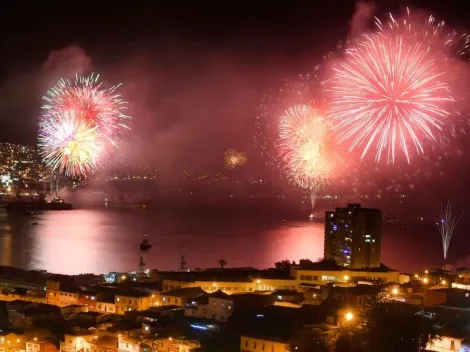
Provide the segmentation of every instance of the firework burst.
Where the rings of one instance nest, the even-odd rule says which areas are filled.
[[[247,157],[246,153],[237,151],[238,150],[233,149],[229,149],[224,152],[224,160],[225,168],[228,169],[233,169],[237,167],[242,166],[247,163]]]
[[[123,132],[127,128],[126,121],[129,117],[124,114],[127,104],[116,91],[120,85],[108,87],[106,83],[99,81],[99,75],[92,75],[86,77],[76,76],[76,80],[61,79],[55,87],[51,88],[43,98],[45,102],[39,124],[39,142],[40,152],[45,162],[53,172],[63,172],[67,175],[76,176],[82,176],[97,168],[108,154],[111,146],[116,147]]]
[[[397,21],[391,16],[390,21],[384,24],[377,20],[378,33],[363,36],[345,52],[345,61],[334,68],[333,77],[329,80],[331,101],[331,112],[336,121],[335,128],[338,133],[339,142],[348,142],[350,151],[357,148],[361,149],[361,158],[365,157],[371,149],[375,149],[375,159],[378,163],[383,157],[390,163],[394,163],[399,151],[403,153],[409,164],[412,151],[422,155],[426,141],[440,142],[444,131],[452,128],[450,121],[450,108],[455,102],[452,90],[455,76],[448,67],[454,58],[468,50],[468,37],[465,39],[453,32],[446,33],[443,23],[436,23],[433,17],[429,17],[424,23],[414,26],[408,14],[403,21]]]
[[[46,102],[43,106],[45,119],[54,114],[68,113],[72,112],[77,119],[83,120],[92,125],[97,127],[99,131],[111,145],[117,146],[118,141],[122,134],[123,130],[128,128],[126,123],[129,117],[124,113],[128,105],[117,92],[120,85],[108,87],[106,82],[100,81],[99,76],[92,74],[89,76],[76,76],[75,80],[61,79],[56,86],[50,89],[42,99]]]
[[[40,122],[39,137],[39,141],[40,153],[46,162],[47,166],[52,170],[56,170],[68,176],[78,176],[86,174],[97,167],[102,157],[105,150],[104,142],[98,131],[98,127],[85,120],[77,118],[73,112],[65,112],[61,114],[55,113]]]
[[[279,136],[278,153],[282,163],[282,168],[286,174],[289,181],[297,186],[311,191],[312,201],[312,208],[314,205],[316,193],[327,185],[335,170],[338,160],[338,154],[336,154],[334,141],[330,132],[330,127],[325,112],[326,105],[323,103],[316,104],[314,103],[310,105],[295,105],[286,110],[285,114],[281,118],[279,124]]]

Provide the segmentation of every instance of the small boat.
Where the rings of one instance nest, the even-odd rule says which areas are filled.
[[[38,222],[33,222],[32,225],[38,225]]]
[[[144,252],[148,251],[153,246],[151,245],[150,245],[147,238],[143,238],[145,239],[139,244],[139,249]],[[145,237],[147,236],[146,234]]]

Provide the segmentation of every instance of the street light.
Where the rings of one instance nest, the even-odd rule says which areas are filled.
[[[399,292],[398,287],[397,289],[396,287],[392,289],[392,293],[393,295],[397,295]]]
[[[446,285],[447,284],[446,280],[442,280],[441,283],[442,285]]]
[[[345,315],[345,320],[348,322],[352,321],[354,318],[354,314],[350,311],[348,311]]]
[[[348,275],[344,275],[343,278],[343,279],[346,283],[349,279],[349,276]]]
[[[429,280],[427,280],[429,279],[425,277],[424,279],[423,277],[423,283],[426,284],[427,284]]]

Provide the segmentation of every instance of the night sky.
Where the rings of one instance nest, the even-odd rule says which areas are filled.
[[[35,144],[37,117],[40,113],[41,96],[60,77],[81,73],[98,72],[110,83],[125,83],[122,92],[130,103],[131,131],[120,149],[133,160],[150,161],[163,167],[170,168],[186,165],[217,168],[221,166],[224,149],[231,148],[247,151],[251,161],[257,161],[258,153],[253,144],[253,120],[262,95],[270,89],[277,89],[285,78],[307,71],[321,60],[321,56],[349,34],[357,6],[356,2],[347,0],[311,1],[288,2],[248,1],[198,2],[175,1],[157,5],[149,1],[142,5],[121,5],[117,2],[82,2],[73,4],[48,2],[41,4],[10,4],[3,9],[0,24],[0,40],[2,51],[0,70],[0,141]],[[462,1],[395,1],[381,0],[374,3],[379,17],[408,5],[430,12],[459,28],[464,28],[470,3]]]

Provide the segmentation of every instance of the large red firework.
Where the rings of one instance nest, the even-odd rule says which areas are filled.
[[[443,23],[435,24],[432,16],[423,23],[414,26],[408,17],[398,23],[392,16],[386,26],[377,21],[379,30],[375,33],[364,35],[345,51],[345,61],[335,67],[329,88],[331,100],[331,113],[336,121],[335,127],[340,142],[348,142],[350,150],[361,148],[361,159],[366,156],[371,149],[375,149],[375,158],[377,162],[384,158],[393,164],[400,150],[405,158],[409,163],[412,152],[423,153],[426,141],[439,142],[443,132],[451,126],[450,117],[451,105],[455,102],[452,91],[455,74],[448,69],[454,55],[462,52],[463,48],[454,43],[462,41],[454,32],[444,33]],[[449,50],[454,45],[460,49],[455,49]]]

